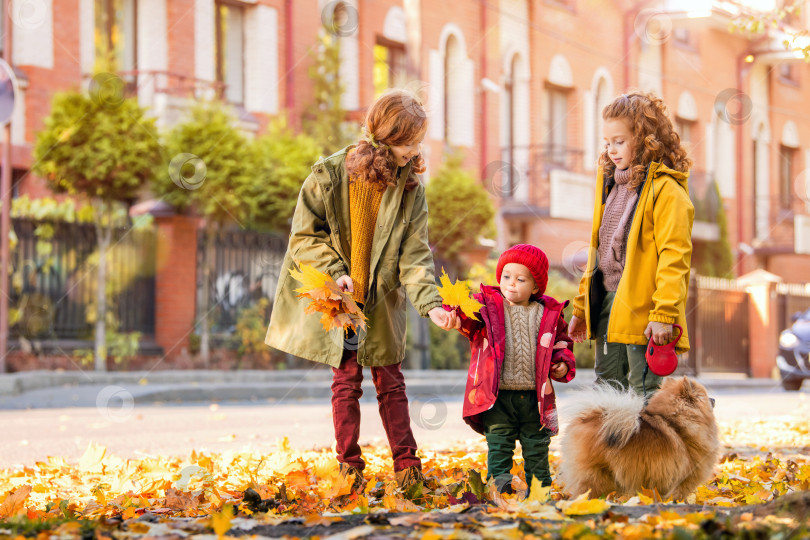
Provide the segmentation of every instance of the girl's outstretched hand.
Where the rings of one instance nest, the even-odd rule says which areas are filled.
[[[586,321],[575,316],[572,316],[569,323],[568,329],[568,333],[574,342],[579,343],[583,342],[586,337],[587,326],[586,328]]]
[[[441,307],[436,307],[431,309],[428,314],[431,320],[438,326],[443,329],[448,330],[452,328],[458,328],[460,325],[460,320],[455,313],[446,311]]]
[[[336,280],[336,284],[345,292],[353,293],[354,291],[353,282],[352,278],[348,275],[343,275]]]

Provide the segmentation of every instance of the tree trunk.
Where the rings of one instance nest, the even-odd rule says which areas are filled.
[[[106,289],[107,267],[106,255],[110,245],[112,229],[112,217],[109,205],[102,202],[99,207],[100,211],[96,221],[97,244],[99,253],[96,298],[97,304],[95,330],[94,362],[96,371],[106,371],[107,350],[106,337]],[[106,227],[103,221],[106,217]]]
[[[210,366],[210,342],[209,313],[210,285],[211,267],[213,266],[214,244],[214,230],[213,223],[209,221],[206,224],[205,235],[204,260],[202,282],[203,283],[200,309],[201,315],[200,326],[201,324],[200,354],[206,368]]]

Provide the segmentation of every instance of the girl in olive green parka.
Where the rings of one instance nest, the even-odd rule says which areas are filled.
[[[367,112],[362,141],[316,163],[301,189],[293,218],[287,253],[283,262],[265,344],[300,357],[329,365],[333,368],[332,405],[340,473],[352,479],[352,493],[362,492],[365,484],[362,473],[365,466],[358,443],[360,420],[359,400],[364,366],[370,367],[377,394],[381,418],[391,447],[397,481],[404,490],[424,480],[411,427],[401,363],[405,352],[406,316],[405,294],[422,317],[429,317],[436,325],[449,330],[449,321],[436,287],[433,257],[428,242],[426,191],[416,175],[425,169],[420,147],[427,129],[427,118],[420,102],[408,92],[393,89],[379,98]],[[317,316],[305,313],[306,302],[297,298],[297,283],[289,273],[295,262],[311,265],[331,275],[342,289],[352,292],[367,317],[367,331],[345,336],[342,328],[325,332]]]

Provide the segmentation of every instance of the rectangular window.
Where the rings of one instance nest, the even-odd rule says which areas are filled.
[[[11,198],[14,199],[18,198],[20,195],[20,188],[23,181],[27,175],[29,171],[22,169],[12,169],[12,176],[11,181],[12,185],[11,190]],[[0,174],[2,174],[2,167],[0,167]]]
[[[222,1],[218,1],[216,5],[215,16],[216,49],[215,54],[217,81],[225,85],[225,97],[230,103],[240,104],[244,103],[244,34],[245,20],[243,7]]]
[[[693,134],[697,129],[697,122],[691,120],[687,120],[676,116],[676,130],[680,137],[682,145],[687,151],[690,156],[694,159],[694,154],[695,148],[692,140]]]
[[[94,6],[95,10],[95,33],[94,37],[96,62],[101,61],[104,68],[116,71],[131,71],[136,69],[137,65],[137,0],[95,0]]]
[[[373,75],[375,98],[389,88],[400,87],[404,86],[407,82],[407,68],[405,58],[405,49],[404,45],[391,42],[378,42],[373,49],[374,60]]]
[[[798,84],[798,71],[795,64],[786,62],[779,64],[779,77],[781,81],[793,84]]]
[[[566,163],[566,155],[568,136],[567,118],[568,114],[567,102],[568,102],[567,92],[556,88],[548,88],[548,121],[547,150],[546,152],[547,160],[551,163],[563,165]]]
[[[680,137],[682,145],[686,145],[691,144],[691,126],[692,122],[678,118],[676,121],[676,129]]]
[[[792,208],[792,182],[794,166],[795,149],[780,145],[779,157],[780,167],[780,189],[779,193],[780,205],[782,209],[789,210]]]
[[[378,38],[378,42],[373,48],[373,56],[374,60],[373,69],[373,79],[375,99],[385,91],[390,88],[403,87],[407,82],[407,68],[404,45],[399,43],[389,41]]]

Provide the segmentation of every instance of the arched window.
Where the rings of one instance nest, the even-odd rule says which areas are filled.
[[[439,41],[439,49],[429,51],[430,87],[428,106],[431,110],[430,137],[435,140],[442,140],[453,146],[473,146],[475,139],[474,96],[475,86],[473,61],[467,57],[466,46],[463,34],[458,26],[449,22],[442,31]]]
[[[601,77],[597,83],[595,97],[594,132],[594,142],[595,154],[593,157],[595,163],[598,159],[604,146],[603,142],[603,130],[604,126],[603,113],[604,108],[610,103],[611,97],[608,88],[608,82],[605,77]]]
[[[458,103],[457,98],[461,92],[461,83],[458,72],[456,67],[460,65],[463,59],[463,53],[458,39],[455,35],[450,35],[447,40],[446,45],[444,63],[444,124],[445,130],[444,135],[444,139],[449,142],[456,139],[459,131]]]
[[[406,15],[403,9],[397,5],[389,9],[384,22],[382,36],[377,36],[377,40],[373,48],[374,63],[373,68],[373,82],[375,99],[388,89],[395,87],[403,88],[408,84],[408,71],[406,57],[406,45],[407,36]]]
[[[339,42],[340,65],[339,76],[344,88],[342,99],[342,107],[347,110],[355,110],[359,108],[359,51],[358,36],[359,30],[357,26],[359,22],[357,7],[346,2],[340,2],[334,6],[332,17],[333,23],[337,29],[337,38]]]
[[[604,108],[608,105],[613,97],[613,83],[609,70],[600,66],[593,75],[590,89],[584,93],[584,136],[583,169],[589,172],[596,169],[599,156],[604,149],[603,132],[604,122],[602,118]]]
[[[758,122],[752,133],[753,142],[752,161],[753,183],[753,198],[754,234],[756,239],[764,239],[768,237],[770,226],[770,176],[769,149],[770,137],[769,130],[765,122]]]
[[[502,114],[502,127],[503,131],[502,140],[502,160],[511,165],[503,170],[503,174],[509,175],[503,179],[504,195],[513,197],[520,200],[528,201],[529,195],[528,176],[529,162],[528,164],[530,131],[529,127],[530,109],[530,99],[529,76],[526,60],[518,53],[514,53],[507,65],[504,83],[504,100]]]
[[[544,153],[548,163],[565,167],[568,163],[568,123],[569,119],[568,110],[568,100],[570,92],[573,87],[573,78],[570,64],[563,55],[558,54],[552,60],[545,92],[547,104],[545,118],[546,149]]]

